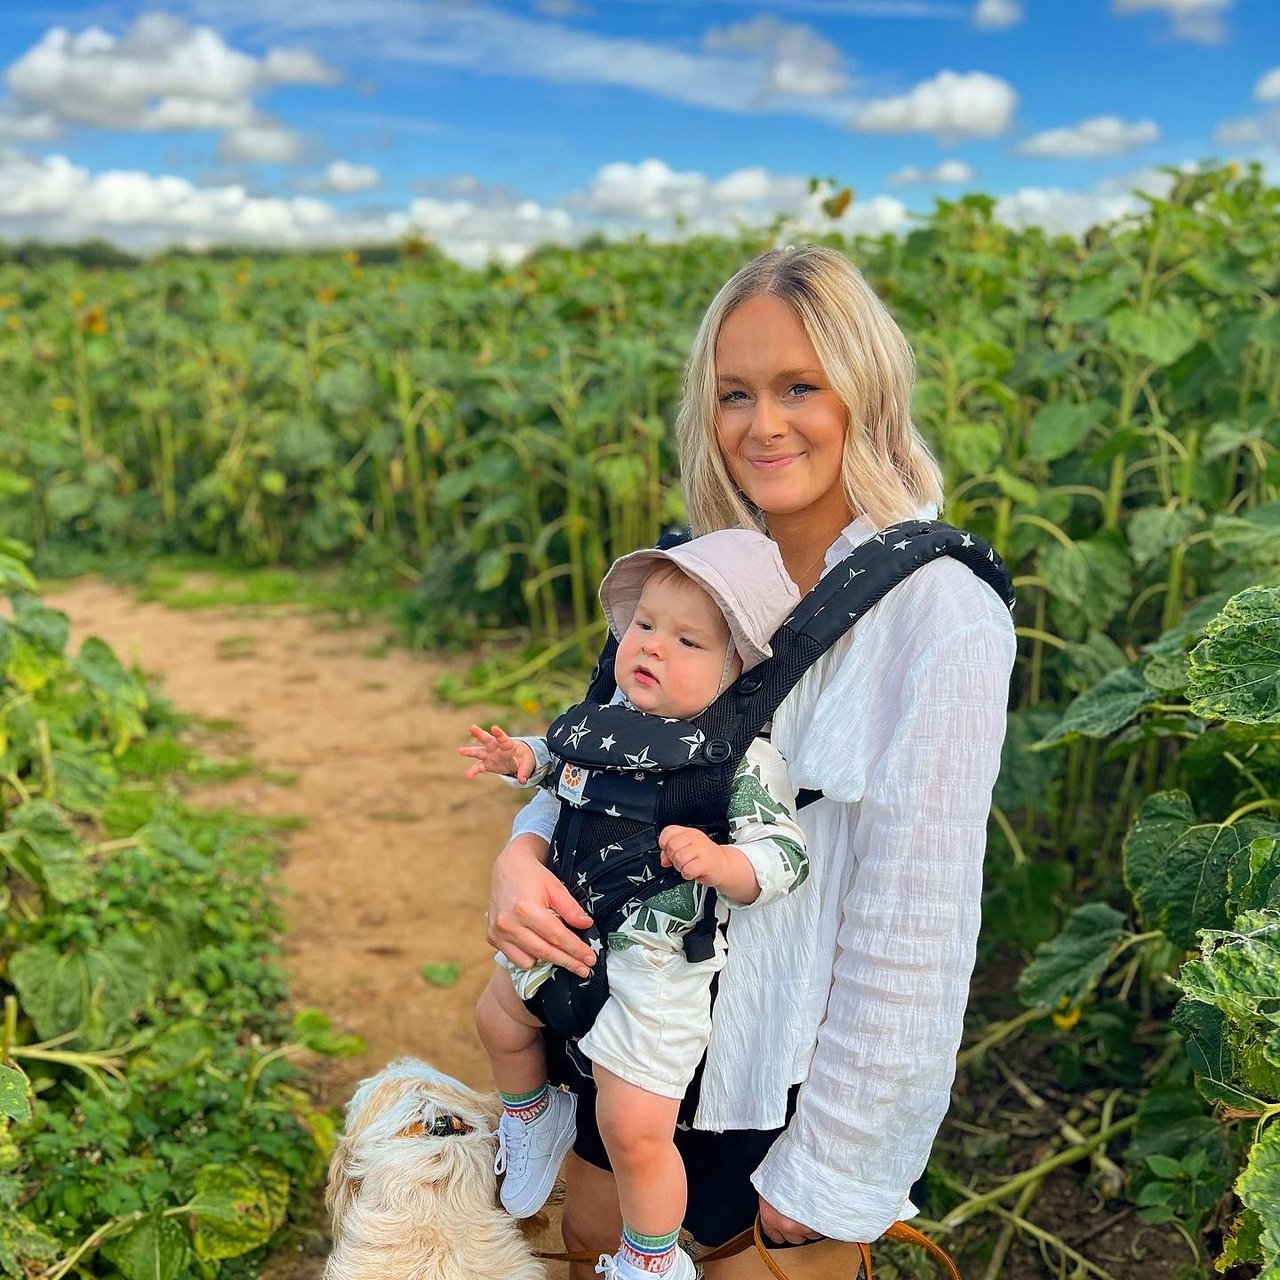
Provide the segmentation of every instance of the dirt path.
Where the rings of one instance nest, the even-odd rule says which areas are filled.
[[[340,1030],[359,1032],[369,1049],[361,1058],[318,1063],[313,1074],[323,1101],[341,1106],[357,1081],[403,1053],[423,1058],[478,1088],[492,1083],[471,1023],[471,1008],[492,964],[482,933],[490,861],[508,833],[519,795],[496,783],[464,783],[455,749],[464,738],[469,714],[436,704],[430,689],[446,668],[440,661],[384,645],[385,635],[373,627],[338,628],[317,614],[276,607],[182,611],[139,601],[125,589],[88,579],[45,598],[70,616],[74,644],[93,633],[155,677],[178,709],[234,721],[238,726],[219,750],[251,757],[263,770],[296,775],[292,785],[271,784],[255,776],[199,790],[196,800],[268,815],[298,815],[307,825],[287,835],[283,868],[288,926],[285,948],[294,1005],[321,1008]],[[456,985],[433,988],[420,975],[423,962],[462,965]],[[298,1257],[268,1273],[293,1280],[319,1277],[320,1259]],[[550,1224],[537,1237],[543,1247],[555,1245]]]

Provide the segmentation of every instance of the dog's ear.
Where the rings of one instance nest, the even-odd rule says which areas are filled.
[[[353,1174],[349,1162],[350,1148],[347,1140],[343,1139],[336,1150],[329,1167],[325,1196],[325,1205],[336,1228],[359,1196],[362,1180]]]
[[[358,1198],[363,1180],[351,1176],[344,1170],[336,1179],[331,1177],[326,1193],[325,1202],[333,1224],[337,1228]]]

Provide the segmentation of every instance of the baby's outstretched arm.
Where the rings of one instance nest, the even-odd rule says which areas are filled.
[[[493,725],[490,733],[473,723],[468,730],[476,745],[460,746],[458,753],[475,761],[465,772],[464,777],[473,778],[483,773],[492,773],[512,777],[522,785],[527,783],[537,764],[534,751],[527,743],[511,738],[497,725]]]

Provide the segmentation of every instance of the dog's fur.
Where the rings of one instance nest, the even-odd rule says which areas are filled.
[[[498,1205],[494,1170],[495,1132],[500,1109],[496,1095],[481,1095],[415,1059],[402,1058],[360,1084],[348,1107],[346,1129],[330,1165],[326,1202],[332,1216],[333,1246],[322,1280],[545,1280],[545,1269],[532,1256],[517,1223]],[[440,1118],[458,1130],[439,1137],[430,1132]]]

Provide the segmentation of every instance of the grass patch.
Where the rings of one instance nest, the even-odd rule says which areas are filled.
[[[216,643],[216,653],[218,658],[222,660],[233,660],[255,656],[257,650],[258,637],[249,634],[239,634],[219,639]]]

